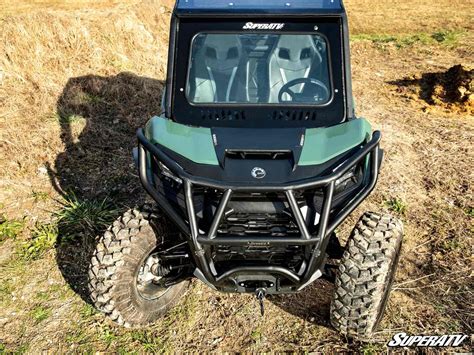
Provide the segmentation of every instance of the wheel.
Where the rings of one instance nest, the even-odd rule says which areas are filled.
[[[335,293],[330,312],[331,323],[336,330],[350,338],[361,340],[366,340],[370,338],[380,322],[382,318],[390,292],[399,258],[403,235],[403,227],[400,221],[389,215],[381,215],[369,212],[363,215],[352,232],[341,260],[335,282]]]
[[[154,322],[172,308],[187,289],[189,282],[185,281],[169,286],[163,285],[170,275],[160,263],[160,258],[156,252],[164,242],[164,237],[167,231],[166,224],[160,216],[154,214],[149,210],[141,212],[135,209],[126,212],[111,225],[101,238],[93,254],[89,271],[89,286],[91,299],[95,307],[119,324],[125,326],[146,325]]]

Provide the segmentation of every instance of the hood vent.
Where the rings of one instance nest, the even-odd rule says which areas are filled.
[[[317,115],[316,111],[298,110],[281,110],[277,111],[274,111],[272,116],[273,120],[294,121],[314,121],[317,119]]]
[[[292,151],[257,151],[231,150],[227,150],[225,153],[226,158],[230,159],[243,160],[286,160],[290,159],[293,160],[293,155]]]
[[[201,112],[201,116],[202,120],[226,121],[235,120],[245,120],[246,118],[245,116],[245,112],[241,110],[221,110],[215,109],[217,110],[202,110]]]

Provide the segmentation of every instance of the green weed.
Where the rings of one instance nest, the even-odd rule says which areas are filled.
[[[132,340],[139,343],[142,347],[145,352],[157,353],[158,352],[163,348],[163,345],[158,337],[154,336],[151,332],[145,331],[132,331],[131,336]]]
[[[59,115],[57,116],[61,124],[71,124],[77,122],[79,122],[85,120],[84,116],[72,114],[70,115]]]
[[[399,35],[377,34],[360,34],[351,36],[351,40],[355,41],[359,41],[363,40],[371,42],[382,47],[388,44],[392,44],[399,48],[403,48],[419,44],[425,45],[434,44],[441,44],[451,46],[456,45],[463,33],[458,31],[450,31],[439,31],[432,33],[401,34]]]
[[[90,336],[85,333],[84,328],[79,327],[79,328],[73,330],[72,333],[68,333],[65,338],[68,343],[79,343],[77,344],[84,343],[89,343],[90,341]]]
[[[32,193],[31,195],[34,199],[36,203],[41,201],[45,201],[49,199],[50,196],[49,195],[47,192],[39,191],[32,191]]]
[[[445,44],[446,45],[455,45],[458,41],[461,36],[462,36],[462,32],[456,31],[440,31],[433,33],[430,37],[436,41],[436,42]]]
[[[0,284],[0,302],[7,302],[11,301],[11,295],[14,289],[12,284],[11,281],[7,280],[2,280],[2,282]]]
[[[383,345],[370,343],[365,343],[360,349],[362,354],[367,355],[374,355],[383,352]]]
[[[24,225],[24,221],[20,220],[8,220],[4,217],[0,215],[0,243],[8,239],[15,239],[18,235],[23,229]]]
[[[31,317],[38,323],[48,318],[51,314],[51,310],[41,305],[36,307],[30,312]]]
[[[21,355],[27,353],[27,352],[29,349],[29,344],[22,344],[12,353],[16,355]]]
[[[472,218],[473,216],[474,218],[474,207],[470,207],[466,209],[465,210],[466,215]]]
[[[260,327],[259,327],[255,329],[251,332],[251,338],[257,343],[259,343],[261,341],[262,337],[262,333]]]
[[[451,237],[444,239],[441,244],[441,248],[446,252],[451,252],[459,250],[461,251],[466,249],[465,248],[467,247],[463,241],[456,237]]]
[[[34,228],[32,232],[31,239],[27,241],[22,244],[20,252],[21,256],[26,259],[30,259],[34,260],[40,258],[43,254],[54,246],[57,240],[58,234],[58,229],[57,225],[53,223],[49,224],[45,224],[37,223]]]
[[[41,291],[37,293],[36,296],[37,299],[43,301],[48,301],[51,297],[50,293],[45,291]]]
[[[72,239],[84,234],[93,234],[108,226],[116,218],[117,210],[110,201],[106,198],[100,201],[92,200],[81,200],[73,194],[70,194],[67,199],[62,202],[63,208],[54,214],[58,221],[58,226],[61,232],[61,238]]]
[[[79,99],[82,103],[86,104],[90,104],[105,103],[105,102],[104,98],[100,97],[100,96],[85,92],[81,92],[78,96]]]
[[[105,326],[102,330],[102,331],[100,335],[101,340],[103,340],[109,346],[118,339],[117,335],[107,326]]]
[[[385,203],[388,208],[388,209],[401,215],[405,215],[407,210],[407,206],[404,201],[398,198],[391,198],[391,199],[385,202]]]
[[[18,347],[14,350],[10,348],[6,348],[8,347],[4,344],[0,342],[0,354],[2,355],[6,354],[4,355],[20,355],[24,354],[28,351],[29,345],[30,344],[23,344]]]
[[[395,42],[397,39],[397,37],[391,35],[379,34],[360,34],[356,35],[352,35],[351,38],[352,41],[364,41],[364,40],[379,44]]]
[[[93,316],[97,313],[96,309],[91,305],[87,303],[85,304],[84,304],[79,313],[84,318],[89,318]]]

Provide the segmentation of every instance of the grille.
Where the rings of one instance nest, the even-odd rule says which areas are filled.
[[[273,120],[292,121],[314,121],[317,119],[317,115],[316,111],[294,110],[282,110],[278,111],[274,111],[272,116]]]
[[[226,157],[232,159],[236,159],[243,160],[247,159],[260,160],[285,160],[292,159],[292,151],[243,151],[227,150],[226,153]]]
[[[202,120],[219,120],[223,121],[228,120],[226,121],[233,120],[245,120],[246,118],[245,113],[244,111],[236,110],[202,110],[201,112],[201,116]]]
[[[292,217],[284,213],[275,214],[259,213],[261,214],[237,213],[233,213],[225,218],[225,219],[221,224],[217,234],[240,236],[253,236],[258,235],[276,237],[284,237],[299,236],[300,232]]]
[[[303,260],[302,255],[303,250],[301,246],[280,246],[282,247],[246,246],[243,247],[220,245],[214,248],[213,257],[214,261],[219,263],[215,266],[228,267],[228,263],[238,263],[243,260],[256,263],[260,262],[264,265],[284,265],[292,269],[296,269],[297,265]]]

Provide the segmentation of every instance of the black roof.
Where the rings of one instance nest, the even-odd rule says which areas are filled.
[[[271,14],[299,14],[304,15],[333,14],[339,14],[344,11],[343,7],[342,0],[177,0],[176,11],[178,15],[197,15],[210,14],[221,15],[244,14],[252,15]]]

